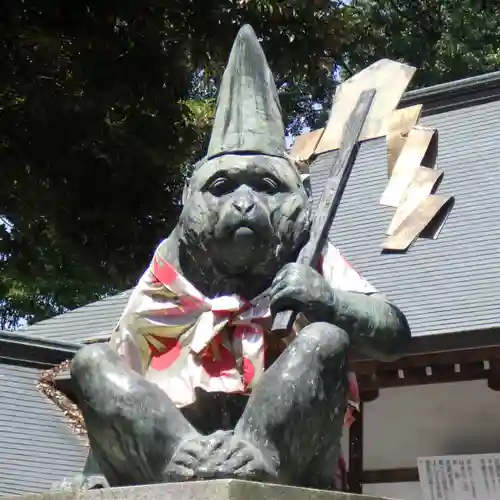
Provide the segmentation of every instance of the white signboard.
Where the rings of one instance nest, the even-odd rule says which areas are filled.
[[[500,500],[500,454],[482,454],[480,455],[458,455],[418,458],[418,465],[419,477],[423,496],[423,500]]]

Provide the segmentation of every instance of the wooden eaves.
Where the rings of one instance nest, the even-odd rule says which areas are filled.
[[[352,366],[358,377],[361,400],[360,410],[349,432],[349,466],[348,483],[350,492],[361,493],[363,484],[414,482],[419,480],[417,468],[403,468],[372,470],[363,470],[363,409],[365,404],[375,400],[379,395],[379,390],[398,387],[479,380],[486,380],[489,388],[496,391],[500,390],[500,329],[493,329],[425,336],[413,338],[408,354],[395,361],[382,362],[371,359],[358,357],[352,361]]]

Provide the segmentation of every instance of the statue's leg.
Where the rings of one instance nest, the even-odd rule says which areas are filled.
[[[172,468],[172,457],[179,454],[179,448],[183,448],[182,458],[175,468],[180,479],[188,479],[195,469],[200,436],[160,388],[146,380],[127,366],[109,345],[90,345],[81,349],[76,355],[70,367],[79,406],[86,424],[93,456],[102,472],[111,486],[119,486],[156,483],[172,479],[166,468]]]
[[[333,490],[335,486],[334,479],[340,451],[340,442],[347,403],[347,355],[350,342],[347,333],[335,326],[325,323],[315,323],[306,327],[266,372],[250,398],[245,410],[235,430],[235,451],[222,467],[228,471],[232,467],[233,475],[254,478],[256,469],[272,470],[266,479],[274,479],[282,483]],[[239,443],[248,443],[250,448],[258,451],[247,453],[236,450]],[[258,458],[248,458],[252,453]]]

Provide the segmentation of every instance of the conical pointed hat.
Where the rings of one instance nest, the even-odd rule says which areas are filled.
[[[252,153],[283,157],[285,153],[284,129],[279,101],[275,82],[263,51],[254,31],[249,25],[245,25],[240,30],[235,40],[220,87],[214,123],[206,159],[230,153]]]

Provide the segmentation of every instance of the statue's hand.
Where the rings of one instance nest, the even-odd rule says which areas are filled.
[[[335,315],[335,296],[334,291],[323,277],[319,273],[309,266],[304,264],[291,263],[284,266],[277,274],[270,289],[270,304],[273,314],[285,310],[292,310],[298,313],[302,313],[310,322],[333,322]]]
[[[87,490],[105,488],[109,487],[109,483],[103,475],[99,474],[78,474],[72,477],[63,479],[60,483],[52,484],[51,491],[55,492],[60,491],[66,491]]]

